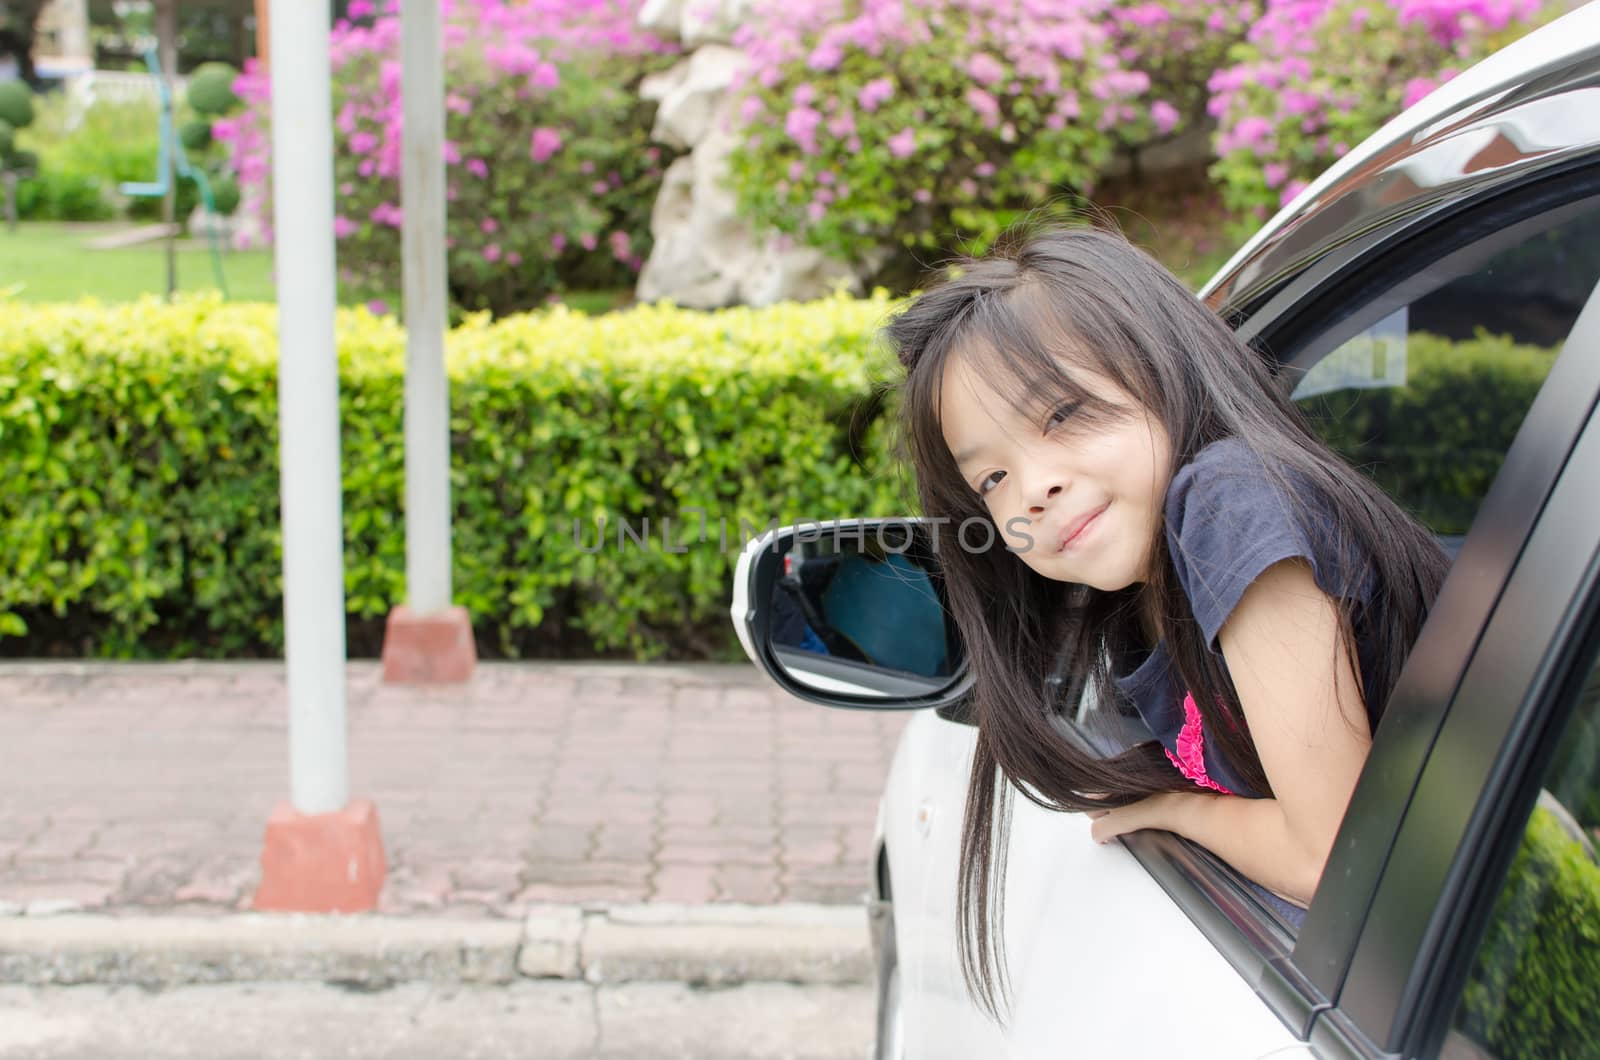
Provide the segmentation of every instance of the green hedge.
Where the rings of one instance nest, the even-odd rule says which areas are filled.
[[[1600,870],[1547,809],[1535,809],[1496,906],[1462,999],[1458,1027],[1504,1060],[1593,1057],[1600,1055]]]
[[[1301,401],[1321,436],[1355,466],[1368,470],[1385,489],[1438,534],[1465,534],[1537,393],[1554,362],[1556,351],[1482,333],[1460,342],[1419,331],[1406,339],[1407,377],[1403,387],[1363,390],[1343,390]]]
[[[655,305],[592,318],[561,309],[502,319],[472,318],[451,334],[455,596],[472,611],[483,654],[719,658],[736,652],[725,610],[738,545],[755,526],[915,510],[914,490],[888,457],[885,411],[873,394],[888,365],[873,337],[894,306],[882,297],[702,313]],[[76,654],[149,657],[271,654],[281,650],[274,308],[189,299],[170,307],[152,301],[122,306],[0,306],[0,654]],[[1325,435],[1440,530],[1464,529],[1553,358],[1552,353],[1486,336],[1463,342],[1412,335],[1405,388],[1320,397]],[[403,335],[395,320],[352,309],[339,315],[347,589],[352,654],[378,651],[383,617],[403,596]],[[651,547],[616,542],[619,519],[641,532],[648,518]],[[661,546],[664,518],[673,524],[674,553]],[[607,543],[595,552],[600,516],[606,516]],[[706,542],[693,508],[707,511]]]
[[[726,612],[742,526],[905,511],[911,492],[887,460],[882,413],[871,399],[878,352],[873,337],[892,307],[883,297],[704,314],[657,305],[591,318],[561,308],[494,322],[475,317],[450,334],[455,598],[472,612],[481,650],[490,655],[593,654],[725,658],[737,651]],[[274,654],[282,646],[274,307],[191,299],[176,303],[0,307],[0,653],[139,657]],[[403,598],[403,334],[397,322],[352,309],[339,314],[346,583],[352,654],[378,650],[383,615]],[[623,517],[638,529],[648,517],[652,546],[617,548],[616,523]],[[594,553],[574,543],[574,521],[592,550],[599,516],[608,517],[608,545]],[[662,517],[674,519],[675,553],[661,547]],[[707,542],[699,543],[695,506],[708,511]]]

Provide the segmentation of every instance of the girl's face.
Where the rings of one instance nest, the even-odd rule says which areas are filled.
[[[1034,571],[1049,578],[1113,592],[1146,579],[1171,473],[1168,438],[1163,428],[1110,379],[1074,366],[1073,382],[1109,406],[1116,415],[1074,418],[1071,402],[1032,416],[1020,411],[985,381],[983,367],[963,353],[953,353],[945,365],[940,412],[945,442],[968,486],[981,496],[1005,543]]]

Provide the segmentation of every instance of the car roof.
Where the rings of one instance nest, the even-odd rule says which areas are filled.
[[[1600,152],[1600,0],[1593,0],[1484,59],[1401,113],[1335,163],[1269,220],[1201,289],[1200,296],[1220,312],[1239,313],[1261,302],[1315,260],[1363,234],[1420,216],[1447,199],[1490,194],[1537,171]]]

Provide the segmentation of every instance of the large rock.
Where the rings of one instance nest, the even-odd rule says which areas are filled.
[[[725,45],[711,44],[702,47],[667,71],[647,78],[641,83],[640,92],[643,99],[658,102],[658,109],[652,134],[653,138],[681,150],[691,148],[706,138],[712,130],[711,123],[735,76],[745,61],[742,53]]]
[[[706,43],[666,72],[645,79],[640,95],[659,104],[652,137],[687,152],[668,169],[652,213],[653,250],[640,275],[636,293],[639,301],[671,300],[683,306],[708,309],[740,304],[761,305],[822,297],[841,287],[860,294],[862,281],[850,267],[830,259],[820,251],[775,235],[758,234],[737,215],[735,194],[725,186],[728,159],[737,142],[724,128],[730,116],[729,86],[746,59],[741,52],[721,43]],[[651,0],[641,16],[641,24],[662,33],[676,19],[689,19],[699,0]],[[721,0],[718,12],[743,11],[740,0]]]
[[[642,301],[669,299],[682,306],[707,309],[738,305],[767,305],[786,300],[807,300],[825,296],[841,286],[860,294],[862,284],[849,267],[832,260],[814,248],[788,245],[781,237],[758,237],[737,214],[735,195],[723,184],[734,139],[715,127],[692,150],[669,167],[652,214],[653,251],[640,276],[636,296]],[[721,108],[709,118],[714,125],[720,116]]]
[[[641,27],[666,37],[676,37],[688,50],[707,43],[731,41],[733,33],[742,20],[749,6],[749,0],[646,0],[637,19]]]

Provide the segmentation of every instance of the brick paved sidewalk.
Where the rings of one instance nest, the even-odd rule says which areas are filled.
[[[470,686],[429,689],[385,687],[375,662],[354,662],[347,671],[351,793],[376,802],[390,866],[382,912],[514,916],[531,903],[856,901],[865,889],[876,802],[905,714],[817,708],[781,693],[750,666],[571,663],[482,665]],[[263,826],[274,803],[287,795],[286,697],[281,663],[83,664],[0,664],[0,908],[42,902],[121,911],[224,911],[246,907],[256,885]]]

